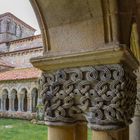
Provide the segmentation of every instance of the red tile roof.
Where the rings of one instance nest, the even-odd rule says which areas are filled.
[[[41,73],[42,72],[38,69],[34,68],[26,68],[22,69],[14,69],[9,71],[1,72],[0,75],[0,81],[4,81],[17,80],[32,79],[40,77]]]

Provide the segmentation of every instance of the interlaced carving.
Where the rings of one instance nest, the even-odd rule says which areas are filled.
[[[40,82],[41,93],[43,97],[43,102],[45,105],[45,119],[50,122],[68,122],[66,123],[84,120],[88,121],[90,127],[94,129],[101,129],[100,126],[104,126],[103,129],[110,129],[124,126],[130,124],[130,119],[134,116],[134,111],[136,95],[136,79],[135,75],[131,72],[125,70],[122,65],[117,64],[113,65],[106,65],[100,66],[75,68],[71,69],[64,69],[57,71],[53,73],[43,73]]]
[[[140,96],[139,89],[136,91],[138,92],[137,95],[136,103],[135,114],[136,116],[140,116]]]

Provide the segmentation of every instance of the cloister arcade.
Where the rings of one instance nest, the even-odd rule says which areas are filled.
[[[16,89],[12,89],[10,90],[6,88],[2,89],[0,93],[0,111],[4,112],[8,111],[17,112],[36,112],[37,103],[38,99],[38,90],[36,87],[30,90],[30,91],[26,88],[22,88],[18,90]]]

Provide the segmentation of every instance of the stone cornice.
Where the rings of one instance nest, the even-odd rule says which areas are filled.
[[[10,41],[6,41],[0,42],[0,44],[6,43],[13,44],[19,43],[22,42],[27,42],[34,39],[41,38],[41,35],[35,35],[31,36],[23,38],[17,39]],[[5,33],[7,33],[6,31]]]
[[[8,43],[12,44],[15,44],[21,42],[26,42],[34,39],[41,38],[41,35],[33,35],[35,36],[31,36],[19,39],[13,40]]]
[[[100,65],[107,64],[122,63],[127,64],[127,66],[131,68],[133,70],[138,68],[139,63],[132,53],[128,48],[124,47],[120,48],[121,47],[113,47],[111,48],[98,51],[90,51],[72,54],[62,55],[57,55],[55,56],[48,53],[46,56],[33,58],[31,59],[31,63],[36,67],[44,71],[52,71],[57,69],[66,68],[76,67],[92,65]],[[57,54],[56,52],[55,54]]]
[[[0,53],[0,57],[4,56],[15,55],[23,53],[21,54],[26,53],[28,53],[36,51],[43,51],[43,47],[42,46],[38,47],[32,48],[21,50],[9,52],[6,52],[2,53],[4,52]]]

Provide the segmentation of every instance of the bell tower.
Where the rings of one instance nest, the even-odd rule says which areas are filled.
[[[34,35],[35,29],[30,26],[22,21],[22,20],[19,19],[12,14],[10,13],[5,13],[1,15],[0,16],[0,43],[4,42],[8,42],[14,40],[28,37]]]

